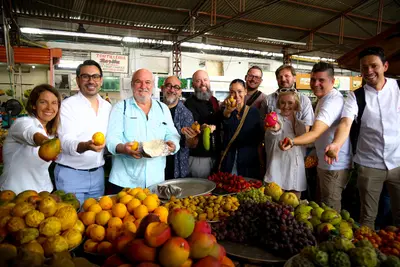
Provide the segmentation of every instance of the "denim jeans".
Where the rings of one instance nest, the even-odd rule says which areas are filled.
[[[103,167],[98,168],[97,170],[92,172],[86,171],[77,170],[61,166],[57,164],[54,170],[55,180],[57,190],[63,190],[67,193],[74,193],[82,206],[85,199],[90,198],[97,198],[104,195],[104,171]]]

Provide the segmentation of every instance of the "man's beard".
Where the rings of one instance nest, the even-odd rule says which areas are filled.
[[[196,98],[199,98],[197,99],[207,101],[211,98],[212,94],[211,91],[207,90],[206,92],[203,92],[199,90],[200,91],[196,90],[195,89],[195,94]]]
[[[136,102],[141,104],[145,104],[149,102],[150,102],[151,98],[151,96],[135,96],[135,98]]]
[[[164,94],[163,97],[163,101],[167,106],[168,104],[168,106],[176,103],[179,99],[177,96],[173,95],[167,96],[169,95]]]
[[[247,91],[251,91],[250,92],[254,91],[258,89],[258,87],[254,88],[248,85],[246,85],[246,87]]]

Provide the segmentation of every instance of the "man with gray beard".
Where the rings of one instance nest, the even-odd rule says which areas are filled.
[[[190,150],[189,164],[192,177],[207,178],[210,174],[216,163],[220,154],[220,146],[221,142],[220,137],[220,128],[218,114],[219,116],[219,104],[216,98],[212,94],[210,88],[210,80],[207,72],[203,70],[197,70],[192,77],[192,86],[194,90],[194,94],[185,101],[185,106],[192,112],[194,120],[198,122],[200,125],[207,124],[216,126],[216,130],[211,135],[211,146],[209,150],[205,149],[202,141],[198,141],[198,145]]]
[[[166,78],[161,88],[163,95],[163,102],[168,106],[176,129],[181,136],[180,143],[180,150],[174,155],[167,156],[166,160],[165,177],[166,180],[177,178],[184,178],[188,176],[189,172],[189,148],[196,146],[198,141],[197,134],[191,127],[194,121],[193,116],[189,109],[186,108],[180,99],[182,94],[181,81],[175,76],[171,76]]]
[[[109,151],[113,156],[112,168],[109,180],[111,184],[110,189],[110,194],[116,194],[124,188],[129,188],[140,187],[145,188],[163,182],[165,178],[164,173],[166,158],[163,156],[149,157],[145,157],[141,150],[134,146],[134,141],[141,143],[150,141],[163,140],[168,147],[169,154],[175,154],[180,149],[180,136],[175,128],[171,115],[167,106],[163,103],[151,98],[154,86],[154,76],[148,69],[140,69],[134,72],[131,83],[133,97],[121,101],[114,105],[110,115],[107,135],[106,140],[106,145]]]

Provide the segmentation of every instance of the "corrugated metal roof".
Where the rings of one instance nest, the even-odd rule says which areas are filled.
[[[73,0],[12,0],[14,14],[40,18],[49,17],[70,22],[89,24],[97,23],[100,27],[84,25],[88,31],[98,30],[105,26],[116,27],[122,26],[130,27],[134,30],[138,27],[149,30],[157,30],[161,33],[141,31],[140,35],[145,36],[161,35],[172,39],[172,34],[179,32],[186,37],[189,33],[189,11],[199,7],[196,14],[195,31],[207,30],[210,25],[211,4],[212,0]],[[294,41],[303,36],[310,30],[321,25],[341,12],[356,4],[360,0],[283,0],[266,7],[255,11],[238,20],[229,23],[210,32],[218,36],[235,37],[240,39],[261,37],[290,40]],[[344,33],[347,37],[364,38],[370,38],[368,32],[375,35],[377,22],[358,17],[350,16],[350,18],[362,27],[365,31],[346,18],[344,26]],[[319,33],[314,36],[314,44],[323,48],[338,42],[338,36],[340,29],[340,18],[321,28]],[[240,0],[216,0],[217,23],[221,23],[230,17],[235,16],[240,9]],[[351,12],[351,13],[370,18],[378,18],[379,0],[370,0]],[[384,0],[383,20],[395,22],[399,21],[400,8],[396,0]],[[245,10],[249,11],[260,5],[267,3],[266,0],[245,0]],[[344,41],[351,46],[357,40],[345,37]],[[391,25],[382,23],[382,31]],[[103,30],[103,31],[113,32],[113,30]],[[307,41],[307,37],[301,41]]]

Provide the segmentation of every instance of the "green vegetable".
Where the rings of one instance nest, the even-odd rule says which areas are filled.
[[[203,145],[205,149],[205,150],[209,151],[210,149],[210,140],[211,128],[209,127],[205,127],[203,131]]]

